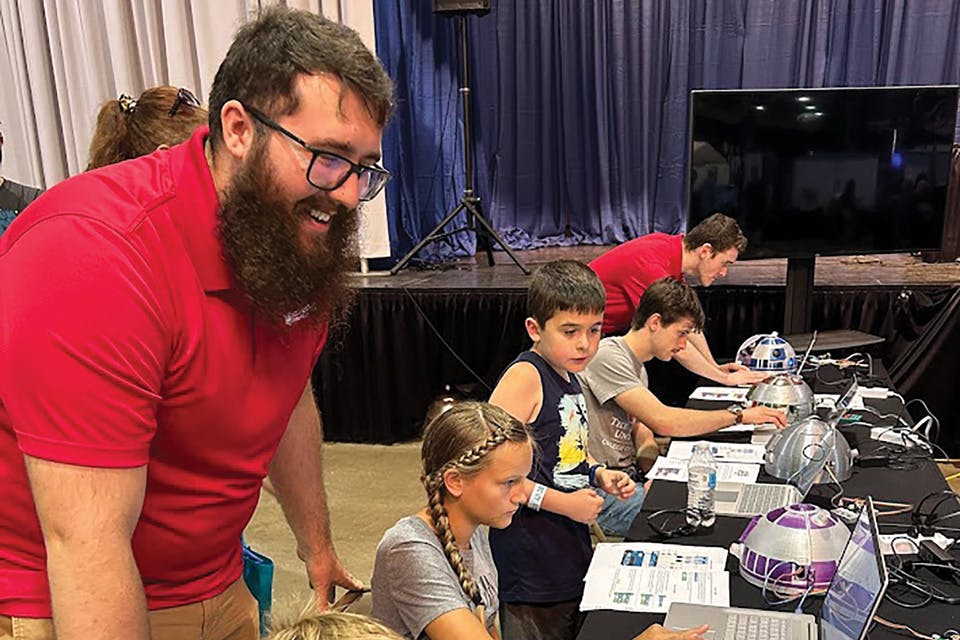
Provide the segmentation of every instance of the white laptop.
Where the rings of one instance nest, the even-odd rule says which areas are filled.
[[[785,484],[756,483],[752,484],[728,483],[717,483],[715,490],[715,512],[719,515],[739,517],[752,517],[759,514],[763,514],[777,508],[799,503],[804,500],[814,484],[819,481],[829,456],[824,453],[799,472]],[[835,429],[849,408],[857,393],[858,385],[854,380],[838,399],[826,421],[832,428],[829,438],[841,437]],[[824,441],[821,452],[833,448],[829,441]]]
[[[868,498],[838,563],[837,570],[828,589],[820,614],[819,624],[813,615],[753,609],[721,607],[681,603],[672,603],[663,626],[669,629],[681,629],[695,627],[707,623],[711,629],[704,635],[711,640],[748,640],[752,639],[801,640],[864,640],[887,587],[888,577],[880,547],[878,530],[872,500]]]

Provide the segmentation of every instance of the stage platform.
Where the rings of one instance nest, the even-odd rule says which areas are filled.
[[[836,286],[904,286],[960,284],[960,262],[940,263],[924,263],[919,257],[908,254],[882,254],[844,257],[821,257],[816,260],[815,287]],[[441,266],[426,268],[408,268],[393,277],[387,272],[377,272],[371,275],[356,274],[357,285],[361,290],[370,289],[474,290],[478,289],[525,290],[529,279],[501,252],[496,252],[494,266],[487,266],[485,254],[478,254],[475,259],[465,259]],[[730,270],[727,277],[716,282],[714,286],[785,286],[787,261],[783,259],[738,261]],[[586,263],[613,247],[601,246],[580,246],[520,251],[516,253],[529,268],[552,260],[571,259]]]
[[[501,372],[529,342],[523,326],[528,278],[504,254],[497,252],[495,266],[487,266],[485,254],[439,268],[409,268],[396,275],[355,275],[358,297],[347,323],[334,329],[314,373],[314,384],[328,439],[339,441],[390,443],[418,437],[428,405],[448,386],[468,397],[486,398]],[[945,432],[943,440],[950,450],[960,450],[960,431],[952,427],[960,413],[960,311],[960,263],[925,263],[908,254],[818,258],[813,304],[813,329],[851,329],[884,337],[884,342],[871,348],[872,355],[883,358],[897,387],[909,397],[923,398],[939,416]],[[717,358],[732,358],[741,342],[752,334],[782,329],[786,260],[738,261],[725,279],[708,288],[696,287],[707,317],[705,330]],[[695,380],[674,363],[650,363],[652,389],[665,401],[681,405]],[[590,260],[609,248],[588,246],[519,252],[529,268],[556,259]]]

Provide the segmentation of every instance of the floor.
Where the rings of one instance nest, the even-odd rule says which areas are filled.
[[[334,543],[341,559],[349,571],[368,585],[371,578],[376,547],[384,532],[400,518],[415,512],[427,502],[420,481],[419,441],[388,446],[329,443],[324,448],[325,481]],[[308,604],[311,596],[303,564],[297,557],[295,539],[285,520],[278,502],[269,493],[262,491],[259,505],[245,533],[246,540],[251,547],[274,560],[273,613],[284,616],[294,614]],[[350,609],[360,612],[369,612],[370,597],[366,596]]]

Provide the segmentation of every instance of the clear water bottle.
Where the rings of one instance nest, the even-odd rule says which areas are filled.
[[[717,468],[717,462],[708,443],[701,441],[694,445],[692,456],[688,464],[688,501],[687,506],[690,511],[687,515],[688,523],[708,527],[713,525],[715,520],[715,510],[714,495],[716,486]]]

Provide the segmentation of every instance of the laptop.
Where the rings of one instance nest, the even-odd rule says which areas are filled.
[[[751,638],[786,640],[864,640],[888,584],[888,576],[880,547],[878,530],[872,500],[868,498],[838,563],[837,570],[827,591],[818,622],[813,615],[753,609],[719,607],[681,603],[672,603],[663,626],[669,629],[681,629],[695,627],[705,623],[711,627],[705,636],[711,640],[747,640]]]
[[[832,448],[832,438],[841,437],[835,429],[846,413],[857,393],[858,387],[856,381],[852,381],[838,400],[825,421],[832,429],[820,447],[821,455],[814,459],[785,484],[755,483],[751,484],[729,483],[717,483],[715,490],[715,513],[719,515],[738,517],[752,517],[759,514],[764,514],[774,509],[802,502],[812,488],[819,480],[829,458],[827,451]]]

